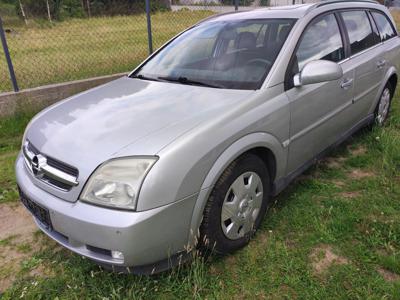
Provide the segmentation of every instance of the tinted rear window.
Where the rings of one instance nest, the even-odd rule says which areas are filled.
[[[375,39],[367,13],[364,11],[348,11],[340,13],[343,17],[349,36],[351,50],[351,54],[355,54],[364,50],[374,45],[376,41]]]
[[[377,12],[372,12],[372,15],[375,21],[379,31],[382,41],[384,41],[396,36],[396,33],[393,28],[390,21],[388,19],[384,14]]]

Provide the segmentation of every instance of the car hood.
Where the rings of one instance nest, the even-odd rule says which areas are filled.
[[[124,155],[154,155],[164,147],[186,132],[211,118],[217,118],[227,110],[233,108],[235,104],[249,96],[253,91],[219,89],[162,82],[146,81],[124,77],[117,80],[72,97],[56,104],[43,111],[32,121],[26,133],[26,138],[38,149],[45,154],[89,173],[100,164],[109,159],[118,156],[118,152],[122,151]]]

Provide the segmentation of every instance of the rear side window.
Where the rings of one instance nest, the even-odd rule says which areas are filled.
[[[378,12],[371,12],[374,19],[378,28],[380,35],[382,41],[384,41],[396,36],[396,34],[390,22],[387,17],[383,14]]]
[[[311,61],[320,59],[338,62],[344,59],[345,53],[339,27],[336,18],[332,13],[328,15],[324,15],[317,18],[308,26],[304,33],[295,57],[297,60],[294,65],[293,74],[301,71],[305,64]]]
[[[351,50],[351,54],[355,54],[360,52],[376,44],[376,40],[372,30],[370,21],[366,12],[364,11],[347,11],[341,13],[349,36],[350,46]]]

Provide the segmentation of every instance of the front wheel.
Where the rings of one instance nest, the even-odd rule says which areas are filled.
[[[250,239],[259,227],[267,209],[267,205],[270,189],[270,181],[268,171],[263,161],[257,156],[253,154],[247,154],[238,158],[228,166],[219,179],[216,184],[205,207],[203,222],[200,228],[200,244],[203,249],[214,251],[220,254],[227,254],[243,247],[248,244]]]

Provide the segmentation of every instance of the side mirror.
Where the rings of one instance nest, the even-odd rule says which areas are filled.
[[[340,79],[343,75],[343,71],[340,65],[334,62],[329,61],[325,60],[315,60],[317,61],[312,61],[308,63],[303,67],[302,71],[294,76],[294,86],[299,87],[305,85],[324,82],[336,80]]]

